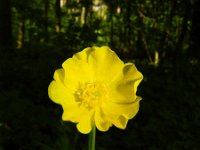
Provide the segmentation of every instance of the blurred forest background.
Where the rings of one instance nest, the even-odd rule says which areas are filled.
[[[194,0],[75,0],[0,0],[0,150],[83,150],[87,149],[87,135],[79,134],[74,125],[68,122],[61,122],[62,108],[54,103],[48,98],[47,89],[50,82],[53,78],[53,73],[55,69],[60,68],[63,61],[84,48],[90,46],[97,45],[95,46],[107,45],[111,47],[125,62],[130,61],[136,63],[137,68],[143,73],[144,79],[138,89],[138,95],[142,96],[140,111],[134,119],[130,120],[126,130],[121,130],[113,127],[106,133],[97,132],[97,150],[131,150],[135,149],[156,150],[189,150],[199,150],[200,134],[200,96],[199,92],[200,86],[200,69],[199,65],[200,49],[200,1]]]

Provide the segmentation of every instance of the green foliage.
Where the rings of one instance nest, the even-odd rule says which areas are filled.
[[[131,1],[124,2],[118,1],[105,1],[105,4],[102,0],[97,1],[92,5],[90,6],[74,1],[67,2],[62,8],[61,18],[62,24],[62,36],[60,39],[60,34],[55,33],[56,18],[55,13],[55,0],[47,3],[49,1],[29,1],[23,2],[13,0],[13,17],[16,23],[13,26],[14,35],[19,35],[19,22],[23,20],[25,25],[24,42],[28,44],[38,43],[39,42],[42,44],[47,42],[50,43],[53,41],[62,39],[63,43],[56,43],[68,47],[70,44],[72,48],[76,49],[76,46],[81,44],[86,45],[101,44],[110,45],[119,49],[129,49],[129,53],[139,53],[145,55],[145,48],[151,51],[151,55],[157,48],[162,53],[163,46],[166,47],[170,46],[170,43],[176,44],[177,40],[180,35],[183,19],[184,5],[181,5],[180,10],[181,11],[173,10],[173,2],[146,1],[144,2],[135,1],[134,3]],[[169,32],[168,42],[164,44],[158,39],[165,40],[165,32]],[[45,16],[45,6],[47,6],[47,16]],[[48,41],[44,41],[47,33]],[[171,21],[169,18],[172,13],[173,15]],[[48,33],[44,30],[45,26],[48,30]],[[15,36],[15,41],[18,40],[18,36]],[[80,20],[86,20],[85,24]],[[89,12],[84,12],[85,11],[91,11]]]

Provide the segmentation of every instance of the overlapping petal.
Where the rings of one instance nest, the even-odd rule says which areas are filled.
[[[85,113],[81,114],[82,115],[78,117],[80,117],[79,119],[79,123],[77,125],[77,129],[82,133],[87,134],[91,131],[92,127],[94,124],[94,112],[92,111],[85,111]]]
[[[117,127],[121,129],[125,129],[127,125],[128,121],[128,119],[123,116],[120,116],[116,119],[111,119],[113,118],[110,119],[113,124]]]
[[[124,65],[124,64],[119,58],[114,51],[112,51],[109,47],[105,46],[101,47],[97,47],[87,48],[80,52],[74,55],[74,58],[78,58],[77,59],[86,61],[91,67],[93,71],[93,74],[94,80],[99,81],[101,81],[109,84],[112,80],[122,69]]]
[[[73,93],[74,91],[70,88],[69,87],[64,85],[64,71],[63,69],[59,69],[55,71],[54,75],[54,79],[50,84],[48,88],[48,94],[51,99],[56,103],[61,104],[66,103],[70,104],[75,102],[75,97],[74,99]]]
[[[83,82],[89,82],[93,81],[92,70],[91,68],[85,61],[81,60],[74,59],[72,58],[68,58],[62,65],[62,66],[64,69],[66,75],[65,76],[64,81],[65,85],[71,86],[71,88],[77,89],[78,85]]]
[[[137,70],[134,64],[130,63],[126,63],[119,74],[117,76],[114,80],[113,79],[111,84],[110,82],[108,89],[109,87],[109,97],[111,97],[111,101],[115,102],[116,103],[130,103],[136,100],[136,95],[137,87],[143,78],[142,74]]]
[[[70,104],[65,104],[67,103],[63,104],[62,105],[63,109],[62,120],[66,121],[70,121],[76,123],[78,123],[80,119],[80,117],[84,112],[85,111],[81,110],[80,109],[76,103]]]
[[[126,103],[119,103],[109,102],[105,103],[102,107],[103,107],[103,111],[105,114],[107,116],[111,118],[115,118],[115,119],[119,117],[121,115],[122,115],[128,119],[130,119],[134,117],[138,111],[139,109],[139,102],[141,99],[142,98],[138,97],[137,98],[134,102]]]
[[[107,131],[112,125],[112,124],[108,119],[101,109],[102,108],[97,108],[95,111],[95,116],[94,120],[95,118],[95,123],[97,127],[100,131]]]

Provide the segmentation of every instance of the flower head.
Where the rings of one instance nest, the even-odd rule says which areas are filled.
[[[73,55],[73,57],[68,59],[62,64],[62,68],[55,71],[54,76],[54,80],[50,84],[48,89],[48,93],[51,100],[58,104],[62,105],[63,110],[62,119],[66,121],[77,123],[77,127],[80,132],[85,134],[89,133],[94,125],[101,131],[107,131],[112,125],[125,130],[128,120],[135,116],[139,109],[139,102],[142,98],[136,95],[137,88],[143,77],[141,73],[138,71],[133,63],[123,63],[119,58],[114,51],[113,51],[108,47],[104,46],[102,47],[91,47],[84,49],[84,50]]]

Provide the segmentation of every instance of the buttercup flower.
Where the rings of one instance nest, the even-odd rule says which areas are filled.
[[[68,59],[62,64],[62,68],[55,71],[54,76],[54,80],[50,84],[48,89],[48,93],[51,100],[58,104],[62,105],[63,110],[62,119],[65,121],[69,121],[77,123],[77,128],[80,132],[85,134],[89,133],[94,125],[101,131],[107,131],[112,125],[125,130],[128,120],[135,116],[139,109],[139,102],[142,98],[136,95],[137,88],[143,77],[141,73],[138,71],[133,63],[123,63],[118,57],[115,52],[108,47],[105,46],[101,47],[91,47],[84,49],[84,50],[73,55],[73,57]]]

